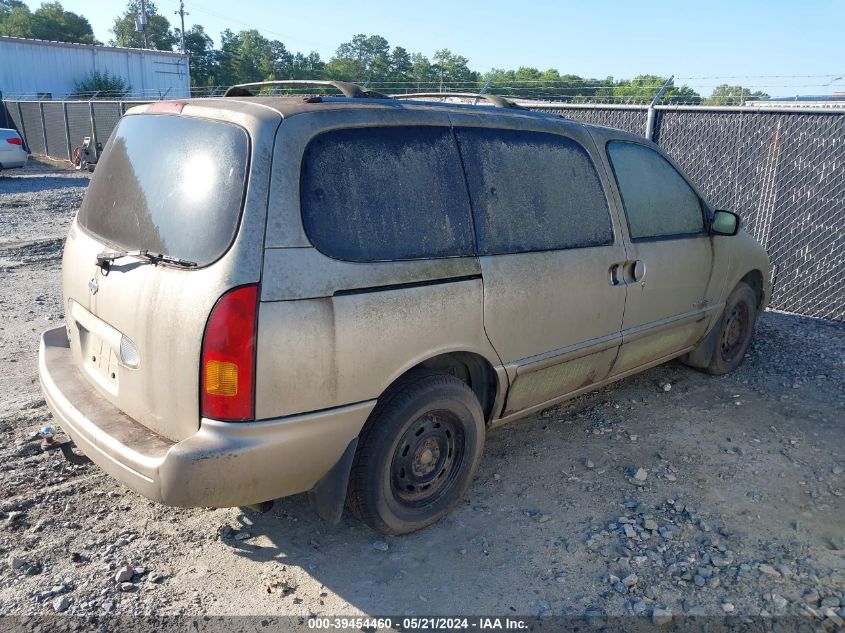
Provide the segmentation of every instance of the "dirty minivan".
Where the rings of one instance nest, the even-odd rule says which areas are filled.
[[[253,96],[256,85],[235,87],[225,97],[144,104],[128,111],[110,137],[66,242],[61,269],[66,326],[43,333],[38,364],[43,392],[58,424],[85,455],[130,488],[153,500],[178,507],[267,505],[279,497],[308,492],[320,517],[337,521],[345,506],[375,530],[396,535],[423,528],[446,515],[466,493],[479,464],[487,429],[674,358],[716,375],[740,364],[771,291],[768,257],[730,211],[713,211],[672,161],[644,137],[517,108],[494,96],[481,105],[390,98],[334,81],[341,96]]]

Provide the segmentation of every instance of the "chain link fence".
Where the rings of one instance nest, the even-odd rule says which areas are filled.
[[[845,110],[830,109],[669,106],[657,106],[654,110],[654,140],[677,161],[715,207],[738,211],[743,218],[745,227],[765,246],[774,267],[776,280],[771,307],[804,315],[845,321],[845,121]],[[144,102],[98,101],[3,101],[0,110],[0,127],[17,128],[33,153],[67,161],[85,136],[104,144],[126,109]],[[561,114],[571,120],[612,127],[644,135],[649,115],[649,106],[535,103],[530,106],[534,110]]]

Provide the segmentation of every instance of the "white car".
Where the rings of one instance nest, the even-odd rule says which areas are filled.
[[[16,130],[0,128],[0,170],[12,168],[19,168],[24,166],[28,159],[29,153],[21,137]]]

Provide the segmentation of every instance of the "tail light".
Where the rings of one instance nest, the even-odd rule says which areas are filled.
[[[20,138],[14,137],[10,137],[12,138],[7,138],[6,141],[7,143],[15,145],[22,146],[22,141]]]
[[[224,294],[217,302],[207,322],[203,340],[201,364],[201,416],[224,421],[245,421],[254,419],[254,400],[255,342],[259,288],[257,284],[238,287]]]

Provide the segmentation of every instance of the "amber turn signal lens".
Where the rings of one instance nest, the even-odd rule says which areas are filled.
[[[207,394],[222,396],[235,396],[238,392],[238,366],[234,363],[214,360],[210,360],[206,363],[205,380],[205,390]]]

